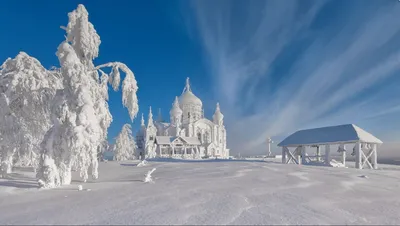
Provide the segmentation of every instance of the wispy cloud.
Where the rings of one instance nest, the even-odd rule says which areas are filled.
[[[239,151],[258,152],[268,136],[277,136],[286,134],[303,127],[352,122],[400,111],[399,87],[390,86],[383,95],[377,95],[379,89],[386,89],[385,85],[396,79],[396,75],[400,70],[400,28],[397,24],[400,7],[398,1],[299,1],[221,1],[199,1],[191,1],[199,33],[210,68],[210,72],[215,79],[215,90],[221,101],[221,106],[225,111],[230,145],[233,150]]]

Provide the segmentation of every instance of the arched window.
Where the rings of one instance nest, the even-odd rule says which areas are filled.
[[[197,136],[198,138],[201,143],[201,133],[199,132],[198,131]]]

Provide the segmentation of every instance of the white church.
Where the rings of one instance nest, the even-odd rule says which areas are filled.
[[[170,123],[163,122],[160,111],[157,121],[153,121],[153,115],[150,107],[147,124],[146,126],[142,113],[141,128],[136,136],[136,141],[138,148],[137,152],[139,156],[137,157],[146,158],[164,157],[173,158],[195,159],[206,158],[229,158],[229,150],[226,146],[226,131],[223,122],[223,115],[220,110],[219,103],[217,103],[214,115],[212,121],[204,117],[204,111],[201,100],[192,92],[188,78],[187,77],[185,87],[180,98],[176,97],[172,105],[170,112]]]

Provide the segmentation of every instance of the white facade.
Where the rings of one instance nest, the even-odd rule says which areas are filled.
[[[154,122],[151,107],[149,113],[147,127],[142,116],[141,128],[137,135],[138,153],[147,158],[162,157],[191,158],[216,157],[221,158],[229,158],[229,150],[226,146],[226,131],[223,122],[224,115],[221,112],[218,102],[212,121],[204,117],[204,111],[202,105],[202,101],[194,95],[190,87],[189,78],[187,78],[185,87],[180,98],[176,97],[172,105],[170,112],[170,122],[168,123],[163,121],[161,115]]]

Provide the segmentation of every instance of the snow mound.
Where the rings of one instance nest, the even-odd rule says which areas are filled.
[[[334,167],[345,167],[345,165],[343,163],[339,162],[335,161],[337,160],[332,159],[330,163],[331,166]]]
[[[137,167],[142,167],[148,165],[148,162],[145,160],[143,160],[139,163],[138,163]]]

